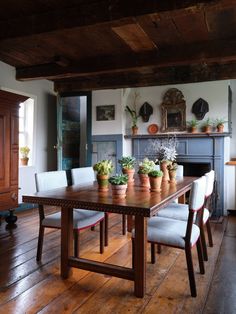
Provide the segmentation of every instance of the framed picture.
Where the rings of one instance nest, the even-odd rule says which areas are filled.
[[[99,121],[115,120],[115,105],[106,105],[102,106],[96,106],[96,120]]]

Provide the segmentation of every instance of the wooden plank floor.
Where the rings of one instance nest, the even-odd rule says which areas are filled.
[[[73,269],[73,275],[67,280],[62,280],[59,273],[60,265],[60,232],[52,229],[47,229],[43,251],[42,262],[38,264],[35,259],[38,233],[38,213],[36,209],[18,213],[17,229],[7,230],[5,222],[0,225],[0,313],[95,313],[202,313],[205,305],[223,237],[226,224],[226,218],[222,223],[216,222],[212,224],[215,247],[208,249],[209,255],[209,260],[206,264],[206,275],[200,275],[197,260],[196,248],[193,251],[198,297],[193,299],[190,295],[184,252],[170,248],[164,248],[155,265],[150,264],[150,250],[148,250],[147,281],[147,292],[143,300],[133,296],[133,283],[125,280],[77,269]],[[130,236],[121,236],[121,215],[110,215],[109,245],[105,250],[104,254],[99,254],[99,235],[98,228],[93,232],[88,230],[81,233],[81,253],[83,257],[131,267],[131,245]]]

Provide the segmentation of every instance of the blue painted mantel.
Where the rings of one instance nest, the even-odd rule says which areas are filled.
[[[142,160],[145,156],[155,160],[155,151],[150,151],[153,141],[161,141],[167,138],[176,137],[177,143],[177,162],[184,165],[184,169],[189,164],[190,167],[195,165],[195,171],[199,169],[199,174],[197,173],[191,175],[203,175],[202,171],[208,167],[207,171],[211,169],[215,170],[216,175],[215,194],[213,205],[214,210],[213,213],[214,216],[222,216],[224,207],[224,138],[231,135],[228,133],[184,133],[168,134],[163,133],[156,135],[134,135],[136,136],[129,135],[124,137],[127,139],[131,139],[132,143],[132,153],[138,160]]]

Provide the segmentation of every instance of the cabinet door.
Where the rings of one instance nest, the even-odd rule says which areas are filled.
[[[11,148],[11,154],[10,159],[11,164],[10,177],[10,184],[12,188],[17,186],[18,184],[18,167],[17,167],[19,160],[19,147],[18,143],[19,131],[19,112],[18,108],[15,108],[11,110],[11,115],[10,119],[11,125],[11,144],[10,142]]]
[[[0,111],[0,191],[3,192],[9,190],[10,186],[10,110],[9,110],[2,108]]]

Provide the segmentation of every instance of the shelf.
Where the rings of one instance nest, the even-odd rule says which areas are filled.
[[[143,139],[156,138],[160,138],[173,137],[174,136],[178,138],[200,138],[219,137],[230,137],[231,135],[231,133],[227,132],[221,133],[217,132],[207,133],[202,132],[200,133],[167,133],[149,134],[128,135],[125,135],[124,138],[129,139]]]

